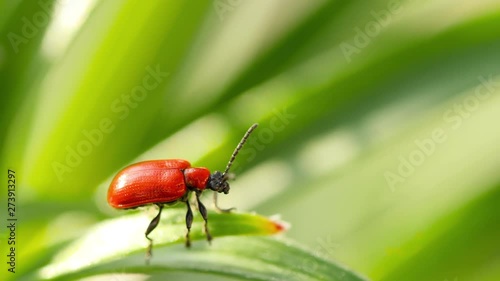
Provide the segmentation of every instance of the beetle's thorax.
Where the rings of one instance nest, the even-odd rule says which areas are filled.
[[[189,167],[191,168],[186,168],[184,171],[184,176],[187,187],[192,190],[204,190],[207,186],[210,176],[210,171],[206,168],[197,168]]]

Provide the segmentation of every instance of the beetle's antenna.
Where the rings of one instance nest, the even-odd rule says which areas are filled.
[[[250,134],[257,128],[258,124],[256,123],[250,127],[244,135],[239,143],[233,152],[229,161],[227,165],[223,174],[223,177],[225,177],[232,165],[235,159],[235,158],[247,140]]]

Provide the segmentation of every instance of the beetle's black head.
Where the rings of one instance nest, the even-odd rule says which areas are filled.
[[[227,181],[228,177],[224,175],[220,171],[216,171],[212,174],[211,174],[207,183],[207,188],[220,193],[228,194],[230,187],[228,182]]]

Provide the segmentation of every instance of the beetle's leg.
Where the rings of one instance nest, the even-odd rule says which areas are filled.
[[[212,239],[212,237],[209,232],[208,227],[208,218],[207,211],[205,207],[200,200],[199,195],[202,194],[197,192],[196,195],[198,206],[200,212],[204,220],[204,227],[208,242],[210,243]]]
[[[216,210],[217,211],[221,213],[228,213],[236,209],[237,208],[231,207],[233,208],[224,209],[220,208],[217,203],[217,197],[218,193],[217,192],[213,192],[213,196],[214,206]]]
[[[190,205],[189,200],[186,200],[187,209],[186,218],[186,228],[187,226],[186,240],[185,244],[188,249],[191,245],[190,240],[190,232],[193,220],[193,214]]]
[[[146,263],[150,264],[149,263],[149,259],[151,258],[152,254],[153,240],[147,236],[157,227],[161,216],[162,208],[163,210],[163,205],[158,204],[157,206],[159,207],[159,211],[157,215],[150,223],[145,233],[145,237],[149,240],[149,244],[147,249],[146,258]]]

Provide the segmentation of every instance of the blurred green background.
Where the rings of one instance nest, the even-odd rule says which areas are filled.
[[[229,195],[221,197],[221,205],[268,215],[278,214],[292,225],[286,236],[375,280],[500,280],[500,260],[500,0],[470,1],[398,1],[394,0],[352,1],[219,0],[211,1],[48,1],[0,1],[0,82],[3,100],[0,104],[1,157],[3,178],[1,211],[2,225],[6,222],[7,169],[15,170],[17,179],[16,200],[18,221],[17,240],[18,273],[11,275],[5,269],[6,229],[1,227],[2,275],[13,280],[48,263],[59,246],[76,238],[90,226],[109,217],[124,215],[106,205],[106,190],[113,175],[123,167],[138,160],[183,158],[212,170],[223,169],[236,143],[254,121],[261,125],[238,157],[233,170],[237,175]]]

